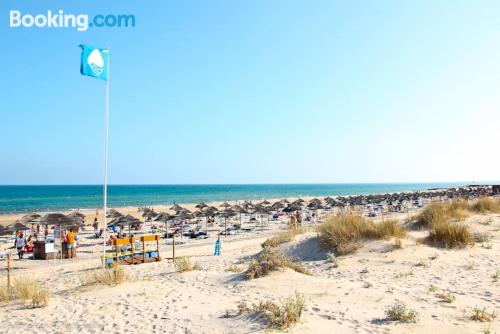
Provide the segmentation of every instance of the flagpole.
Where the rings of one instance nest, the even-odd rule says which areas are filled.
[[[107,71],[106,90],[105,113],[104,139],[104,169],[103,192],[104,218],[103,219],[104,223],[103,238],[103,269],[105,268],[106,260],[106,246],[107,216],[107,191],[108,157],[108,145],[109,123],[109,97],[110,75],[110,54],[108,54],[107,60]],[[110,49],[108,46],[108,53]]]

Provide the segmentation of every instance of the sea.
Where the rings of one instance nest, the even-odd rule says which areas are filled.
[[[348,183],[344,184],[232,184],[192,185],[108,185],[108,206],[117,207],[167,204],[165,205],[207,202],[243,200],[256,200],[294,197],[355,195],[364,194],[387,193],[422,190],[466,185],[466,183]],[[77,209],[92,209],[102,207],[103,191],[102,185],[0,185],[0,213],[14,213],[35,211],[51,211]]]

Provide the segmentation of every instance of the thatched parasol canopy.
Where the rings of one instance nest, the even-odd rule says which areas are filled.
[[[107,214],[107,218],[118,218],[123,216],[123,214],[122,214],[116,210],[114,209],[110,209],[112,210],[109,210]]]
[[[195,208],[200,209],[202,209],[208,207],[208,205],[203,202],[199,203],[195,206]]]
[[[40,219],[41,223],[48,225],[67,225],[72,224],[80,220],[73,217],[68,216],[61,213],[49,213],[51,214],[47,214]]]

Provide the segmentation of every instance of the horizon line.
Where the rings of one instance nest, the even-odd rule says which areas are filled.
[[[278,183],[108,183],[108,186],[209,186],[254,185],[344,185],[367,184],[438,184],[459,183],[463,183],[469,185],[490,185],[500,183],[498,180],[472,181],[467,181],[460,180],[456,181],[395,181],[373,182],[312,182],[306,183],[302,182]],[[56,184],[44,183],[38,184],[0,184],[0,187],[19,186],[102,186],[102,183],[69,183],[65,184],[61,183]]]

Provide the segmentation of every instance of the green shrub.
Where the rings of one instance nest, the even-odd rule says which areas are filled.
[[[407,322],[405,323],[412,322],[418,322],[418,313],[414,310],[409,309],[405,304],[399,301],[396,301],[395,304],[388,306],[385,311],[387,320],[394,321]]]

